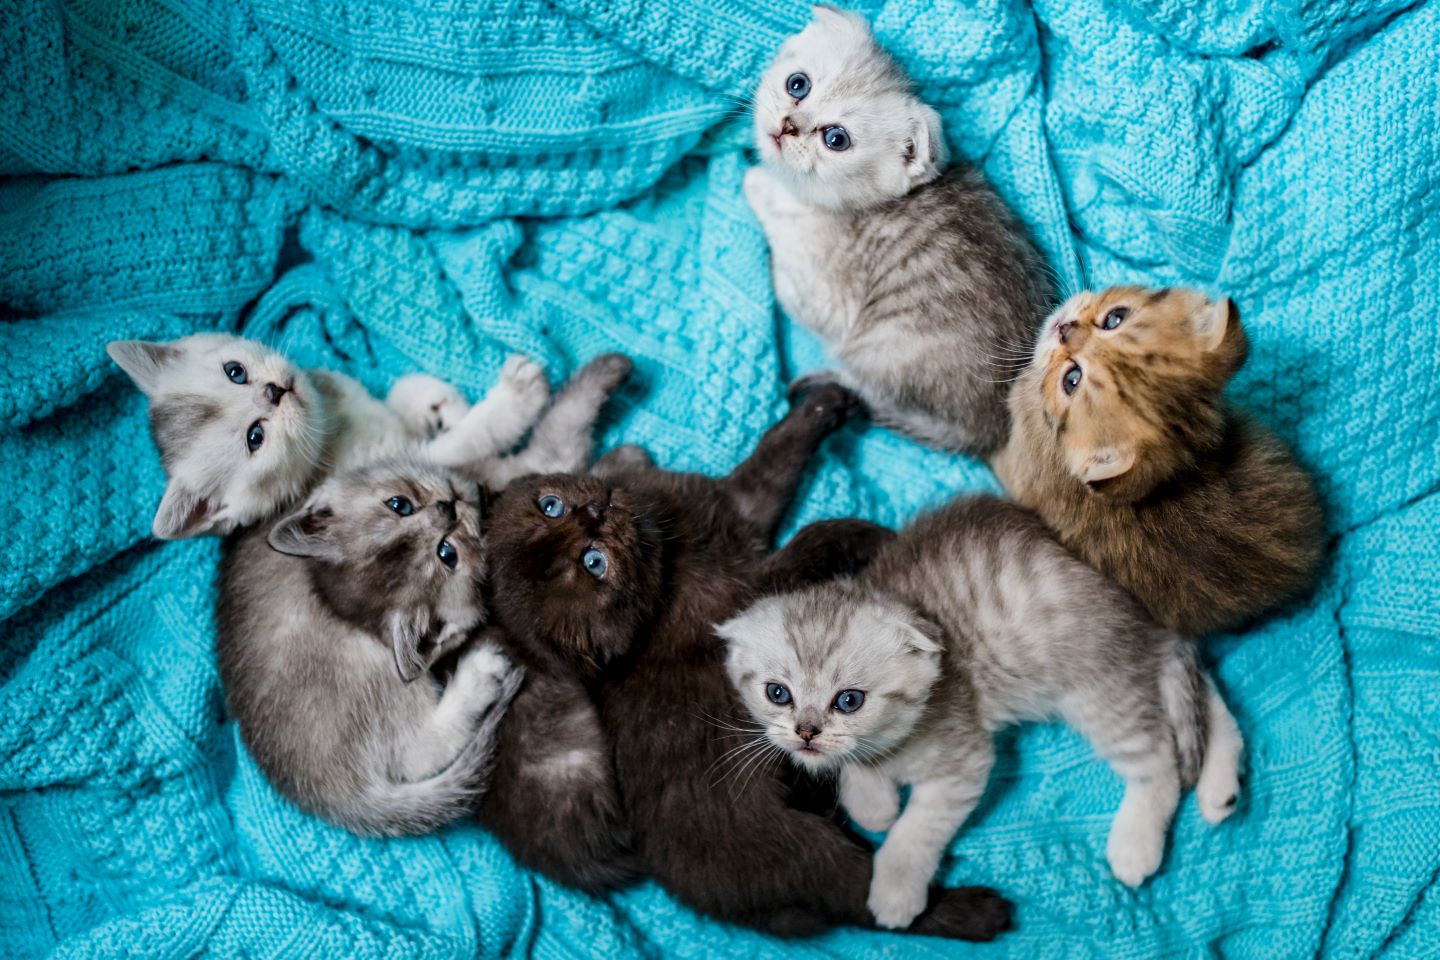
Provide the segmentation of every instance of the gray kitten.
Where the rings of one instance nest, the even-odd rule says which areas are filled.
[[[876,419],[935,446],[984,454],[1003,444],[1009,432],[1008,383],[1022,370],[1036,328],[1054,300],[1041,259],[1019,223],[975,169],[961,165],[942,175],[946,152],[938,114],[914,95],[909,80],[876,42],[863,18],[817,5],[812,23],[785,43],[755,90],[755,132],[762,165],[747,172],[743,190],[770,243],[775,294],[784,311],[822,336],[846,372],[839,378],[867,401]]]
[[[856,579],[762,600],[716,630],[730,644],[727,665],[731,681],[771,742],[809,770],[841,769],[840,802],[862,828],[890,831],[876,857],[868,904],[880,926],[903,928],[924,908],[929,885],[951,838],[981,799],[994,761],[994,732],[1017,721],[1059,718],[1087,737],[1127,786],[1108,839],[1107,856],[1115,877],[1136,887],[1158,868],[1182,786],[1196,785],[1201,814],[1217,824],[1235,809],[1242,742],[1235,721],[1197,662],[1193,644],[1147,620],[1132,598],[1063,548],[1032,514],[1008,502],[983,497],[959,500],[903,530]],[[903,815],[899,810],[898,784],[912,787]]]
[[[321,483],[297,512],[241,533],[225,557],[221,576],[217,652],[226,698],[249,752],[274,786],[301,807],[349,829],[368,834],[407,834],[433,829],[468,812],[483,792],[501,715],[522,679],[491,640],[478,638],[461,649],[453,675],[443,687],[427,670],[436,659],[464,645],[485,620],[479,583],[486,573],[476,484],[419,460],[401,459],[350,469]]]

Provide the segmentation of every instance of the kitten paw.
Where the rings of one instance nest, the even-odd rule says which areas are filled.
[[[766,215],[774,206],[774,196],[783,189],[772,173],[762,166],[757,165],[747,170],[743,180],[743,193],[747,203],[756,216],[763,221]]]
[[[469,692],[467,699],[472,698],[477,710],[494,700],[511,675],[517,669],[497,647],[489,642],[477,642],[461,654],[451,683],[459,684]]]
[[[1203,767],[1196,789],[1196,794],[1200,813],[1208,824],[1217,825],[1229,817],[1237,808],[1240,791],[1238,770],[1235,765],[1208,764]]]
[[[1137,888],[1158,870],[1163,856],[1165,833],[1127,829],[1119,825],[1113,825],[1107,841],[1107,858],[1113,875],[1128,887]]]
[[[417,436],[429,438],[443,432],[460,420],[469,409],[469,405],[457,388],[435,377],[424,374],[413,374],[401,378],[395,382],[387,396],[386,404],[398,415],[407,431]]]
[[[898,930],[907,927],[925,910],[929,897],[930,872],[923,863],[918,863],[907,853],[882,845],[875,857],[871,884],[867,904],[879,927]]]
[[[866,408],[862,399],[844,383],[841,375],[834,371],[822,370],[798,378],[789,386],[789,398],[793,408],[821,418],[833,418],[833,424],[837,427],[856,415],[864,415]]]
[[[575,376],[592,379],[596,386],[608,394],[613,392],[627,380],[633,371],[634,365],[630,357],[620,353],[612,352],[595,357],[583,366]]]
[[[533,361],[523,355],[515,354],[507,359],[500,373],[497,385],[491,395],[496,391],[503,391],[506,400],[501,406],[512,409],[516,417],[528,423],[533,422],[540,414],[550,397],[550,388],[543,369]]]
[[[889,830],[899,816],[900,809],[898,789],[892,781],[878,772],[866,770],[857,771],[853,766],[847,766],[841,773],[840,801],[853,822],[864,830],[871,832],[884,832]]]

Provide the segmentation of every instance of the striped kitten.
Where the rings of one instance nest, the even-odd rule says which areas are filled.
[[[1020,370],[1036,324],[1054,302],[1041,258],[1020,224],[975,169],[960,165],[941,175],[946,156],[939,115],[915,96],[908,79],[875,41],[863,18],[819,5],[809,26],[785,43],[755,93],[755,134],[762,165],[746,173],[745,196],[768,237],[776,296],[784,311],[822,336],[845,371],[839,378],[863,397],[877,420],[939,447],[981,453],[996,449],[1008,437],[1007,384]]]
[[[809,771],[840,770],[840,801],[860,827],[889,833],[875,857],[868,904],[880,926],[902,928],[921,910],[946,846],[982,797],[994,762],[994,732],[1017,721],[1059,718],[1084,734],[1127,785],[1107,842],[1107,858],[1117,879],[1136,887],[1158,869],[1182,786],[1196,785],[1201,814],[1217,824],[1235,809],[1241,741],[1235,722],[1198,663],[1192,644],[1150,622],[1129,596],[1063,548],[1032,514],[1008,502],[983,497],[959,500],[901,531],[856,578],[761,600],[716,630],[729,644],[726,671],[768,741]],[[902,813],[897,789],[912,788]]]
[[[1033,358],[1009,396],[1015,432],[993,464],[1008,493],[1040,514],[1068,547],[1135,595],[1159,623],[1191,635],[1235,628],[1311,587],[1323,555],[1323,514],[1310,476],[1274,434],[1224,403],[1223,389],[1247,358],[1248,340],[1232,301],[1213,302],[1193,290],[1118,287],[1072,297],[1046,321]]]

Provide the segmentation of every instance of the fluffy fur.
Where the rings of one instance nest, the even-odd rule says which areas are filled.
[[[1323,556],[1323,515],[1310,477],[1281,442],[1259,424],[1224,404],[1223,389],[1246,359],[1249,344],[1234,304],[1187,290],[1119,287],[1072,297],[1045,322],[1032,360],[1009,397],[1015,431],[993,465],[1009,493],[1041,515],[1066,545],[1134,594],[1158,622],[1187,634],[1232,629],[1310,588]]]
[[[227,532],[267,519],[298,502],[324,475],[383,457],[417,451],[440,465],[460,468],[497,487],[518,473],[583,468],[591,452],[590,429],[603,401],[630,370],[629,360],[617,355],[602,356],[588,366],[535,429],[536,442],[512,457],[502,457],[532,426],[548,400],[549,388],[538,365],[518,355],[509,359],[492,391],[472,408],[454,388],[432,377],[417,374],[397,381],[385,405],[378,402],[356,381],[334,372],[302,370],[266,345],[225,334],[205,333],[166,343],[115,340],[106,351],[150,399],[150,423],[169,480],[152,527],[162,540]]]
[[[784,311],[822,336],[845,371],[841,379],[862,395],[877,419],[936,446],[985,453],[1004,443],[1010,422],[1005,400],[1009,382],[1020,370],[1035,326],[1053,302],[1041,258],[1019,224],[976,169],[961,165],[942,175],[945,151],[939,116],[913,94],[909,81],[874,40],[863,18],[818,6],[811,25],[785,43],[755,92],[755,137],[763,163],[745,176],[745,195],[770,241],[775,292]]]
[[[217,651],[226,698],[251,756],[276,788],[302,808],[363,834],[402,834],[427,831],[468,812],[481,793],[495,743],[495,727],[522,677],[490,639],[468,642],[485,620],[479,583],[486,573],[476,484],[417,460],[384,461],[344,472],[322,483],[297,512],[239,534],[222,566]],[[459,649],[455,671],[443,689],[428,669],[436,659]]]
[[[496,501],[489,538],[494,563],[495,611],[527,670],[589,687],[614,756],[616,781],[633,848],[632,866],[653,876],[683,902],[712,916],[781,935],[810,935],[838,925],[873,925],[865,904],[871,857],[829,818],[800,808],[786,778],[735,747],[731,733],[739,707],[725,679],[722,648],[711,628],[762,588],[835,572],[812,566],[817,559],[841,569],[886,538],[865,524],[833,524],[798,535],[793,546],[766,560],[766,548],[816,445],[845,419],[854,398],[831,384],[808,393],[738,469],[722,480],[665,472],[634,462],[601,459],[594,477],[545,476],[518,480]],[[987,940],[1009,926],[1010,905],[988,888],[934,890],[931,905],[911,929],[944,936]],[[546,774],[550,784],[576,776],[575,764]],[[594,847],[578,844],[571,855],[586,858]]]
[[[762,600],[716,630],[729,644],[727,671],[743,702],[770,742],[811,771],[841,770],[841,802],[861,827],[890,832],[876,855],[868,903],[881,927],[905,927],[923,908],[946,845],[980,800],[994,760],[993,732],[1016,721],[1059,717],[1083,733],[1127,784],[1124,798],[1112,824],[1107,853],[1114,876],[1134,887],[1158,869],[1182,784],[1198,783],[1201,812],[1214,824],[1229,815],[1236,800],[1241,742],[1234,721],[1196,662],[1193,645],[1151,623],[1130,597],[1062,547],[1032,514],[1000,500],[977,498],[958,501],[902,531],[857,578]],[[897,790],[902,784],[912,789],[902,814]]]

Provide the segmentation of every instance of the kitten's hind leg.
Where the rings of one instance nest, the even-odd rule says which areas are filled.
[[[785,417],[766,432],[751,455],[716,486],[760,536],[770,540],[792,500],[806,466],[823,439],[843,425],[860,407],[856,395],[836,383],[823,383],[801,394]]]
[[[1237,724],[1212,681],[1207,679],[1208,692],[1207,703],[1208,733],[1204,758],[1196,788],[1197,801],[1203,818],[1210,824],[1218,824],[1230,816],[1236,808],[1240,789],[1239,772],[1244,743]]]
[[[1163,856],[1169,827],[1180,798],[1180,775],[1172,732],[1152,711],[1138,710],[1131,712],[1117,708],[1107,722],[1081,726],[1097,750],[1126,783],[1122,801],[1113,819],[1107,841],[1106,856],[1114,876],[1129,887],[1138,887],[1159,869]]]
[[[464,468],[497,457],[515,445],[532,425],[549,398],[549,387],[542,368],[522,355],[513,355],[506,361],[496,385],[451,428],[427,444],[426,451],[436,463],[448,467]]]
[[[417,437],[428,439],[446,431],[460,421],[470,406],[458,389],[452,385],[428,374],[412,374],[398,379],[392,386],[386,398],[385,404],[398,416],[408,432]]]
[[[895,538],[895,532],[878,524],[850,517],[816,522],[804,527],[780,550],[768,558],[762,565],[758,588],[761,593],[781,592],[796,589],[842,576],[854,575],[865,567],[882,546]]]

